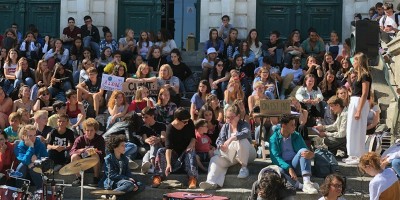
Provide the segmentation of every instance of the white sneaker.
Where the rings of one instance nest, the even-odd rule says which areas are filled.
[[[153,165],[150,165],[152,166],[148,169],[147,173],[150,174],[154,174],[154,170],[155,170]]]
[[[307,182],[303,184],[303,192],[305,192],[307,194],[317,194],[318,192],[318,191],[315,187],[314,183],[311,182]]]
[[[349,157],[342,159],[342,162],[346,163],[347,162],[351,160],[352,160],[352,156],[349,156]]]
[[[358,165],[359,163],[359,158],[354,156],[349,157],[352,159],[347,160],[345,163],[348,165]]]
[[[240,178],[247,178],[249,175],[249,171],[247,167],[242,167],[239,172],[239,173],[237,177]]]
[[[200,188],[204,190],[218,189],[216,188],[218,187],[217,184],[214,184],[206,182],[201,182],[199,185]]]
[[[147,174],[151,166],[151,163],[150,162],[146,162],[144,163],[143,163],[141,167],[141,171],[143,174]],[[154,170],[153,171],[154,173]]]
[[[137,163],[129,159],[128,167],[132,170],[137,169],[139,166]]]

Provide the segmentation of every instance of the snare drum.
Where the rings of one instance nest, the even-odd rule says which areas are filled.
[[[33,200],[40,200],[44,199],[43,196],[43,190],[37,190],[34,195],[33,198]],[[55,195],[53,195],[52,191],[49,191],[48,189],[47,194],[47,200],[58,200]]]
[[[23,193],[21,189],[13,187],[3,185],[1,186],[0,187],[0,200],[21,200],[23,197]]]

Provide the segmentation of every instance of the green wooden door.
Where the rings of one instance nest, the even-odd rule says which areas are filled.
[[[38,28],[40,35],[49,35],[55,37],[59,37],[60,15],[60,0],[0,0],[0,18],[3,20],[0,20],[0,33],[4,33],[5,29],[10,28],[12,23],[17,23],[19,28],[18,28],[20,32],[24,33],[27,31],[29,24],[34,24]]]
[[[125,28],[132,28],[135,32],[135,37],[138,37],[140,31],[152,31],[156,32],[160,27],[161,23],[161,4],[160,0],[118,0],[118,36],[121,37],[125,36]]]
[[[316,28],[321,37],[325,40],[329,39],[330,32],[334,30],[338,32],[340,37],[342,28],[341,26],[342,22],[342,0],[258,0],[257,3],[256,16],[257,14],[256,22],[256,26],[262,39],[267,39],[267,38],[272,30],[279,30],[281,34],[281,38],[284,39],[289,36],[292,30],[296,28],[301,31],[302,39],[307,38],[307,30],[310,26]]]

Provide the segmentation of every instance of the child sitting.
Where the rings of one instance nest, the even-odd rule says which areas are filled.
[[[18,108],[16,112],[21,116],[21,125],[32,124],[33,122],[33,121],[30,116],[29,111],[24,108]]]
[[[194,125],[195,125],[196,145],[195,150],[196,148],[196,158],[197,164],[200,169],[207,172],[207,168],[204,167],[202,163],[203,162],[209,161],[212,156],[213,158],[215,148],[211,145],[211,140],[209,136],[207,135],[208,131],[208,125],[206,120],[204,119],[200,119],[196,121],[195,121]]]
[[[137,113],[141,113],[142,110],[146,107],[154,107],[154,104],[150,98],[148,98],[149,92],[148,88],[144,86],[139,86],[135,94],[135,97],[130,104],[128,108],[128,112],[134,111]]]
[[[98,116],[99,112],[100,106],[104,104],[104,96],[103,98],[104,91],[101,87],[101,81],[98,77],[98,73],[96,68],[94,67],[90,67],[87,71],[89,78],[83,82],[79,83],[76,87],[78,92],[77,93],[77,97],[79,102],[83,102],[81,101],[84,100],[88,101],[91,106],[92,104],[95,112],[95,116]]]
[[[3,130],[7,134],[8,140],[11,144],[12,143],[16,140],[18,140],[18,134],[19,126],[21,122],[21,117],[17,112],[13,112],[9,115],[8,119],[10,126],[9,126]]]

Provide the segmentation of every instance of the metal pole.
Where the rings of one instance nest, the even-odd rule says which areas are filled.
[[[182,13],[181,18],[182,16],[181,23],[181,50],[185,49],[184,48],[184,36],[183,34],[184,30],[183,32],[184,20],[184,0],[181,0],[182,4]]]

